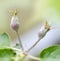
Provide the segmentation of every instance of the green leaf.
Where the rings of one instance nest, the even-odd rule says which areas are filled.
[[[14,61],[14,59],[16,55],[15,51],[9,48],[0,48],[0,61]]]
[[[56,46],[52,46],[43,50],[40,55],[40,57],[41,61],[60,61],[60,46],[58,45]]]
[[[4,48],[0,48],[0,61],[23,61],[25,56],[21,53],[23,52],[18,52],[20,51],[13,48],[9,48],[7,47],[8,48],[4,47]]]
[[[0,35],[0,47],[10,46],[10,42],[9,37],[6,33],[2,33],[4,34]]]

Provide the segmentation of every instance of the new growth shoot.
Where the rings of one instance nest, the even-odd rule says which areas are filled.
[[[20,36],[18,32],[19,28],[20,25],[19,20],[17,16],[18,13],[17,10],[15,10],[11,12],[12,14],[11,22],[10,25],[13,30],[17,33],[17,35],[20,45],[21,49],[24,50],[21,39],[20,40]]]
[[[17,10],[15,10],[11,12],[12,14],[11,22],[10,25],[13,30],[17,33],[17,35],[21,49],[22,49],[23,55],[24,55],[31,58],[36,60],[39,61],[40,61],[40,58],[35,57],[28,54],[29,51],[33,49],[36,45],[46,34],[50,29],[50,26],[47,21],[45,23],[41,28],[38,34],[38,40],[26,51],[24,50],[22,42],[20,38],[19,31],[18,33],[19,27],[20,25],[19,20],[17,16],[18,13]]]

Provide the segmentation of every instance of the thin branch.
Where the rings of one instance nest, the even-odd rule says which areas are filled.
[[[24,50],[22,42],[20,37],[18,31],[16,32],[17,34],[20,46],[22,49],[23,50]]]
[[[24,56],[37,61],[40,61],[40,58],[36,57],[33,56],[28,54],[27,52],[23,51],[22,51],[24,55]]]
[[[28,52],[36,46],[39,42],[45,35],[48,31],[49,30],[44,30],[46,31],[42,34],[44,35],[41,35],[38,39],[27,51]]]
[[[11,47],[7,47],[5,48],[10,48],[16,51],[18,51],[18,52],[23,54],[24,56],[37,61],[40,61],[40,58],[36,57],[33,56],[28,54],[28,53],[23,51],[23,50]]]
[[[35,47],[37,43],[42,39],[40,38],[28,49],[27,52],[28,52]]]
[[[34,59],[32,60],[40,61],[40,58],[32,56],[33,55],[28,55],[29,58]]]

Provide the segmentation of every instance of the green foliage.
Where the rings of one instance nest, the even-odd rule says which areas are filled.
[[[11,50],[13,49],[7,48],[1,48],[0,51],[0,61],[14,61],[14,59],[16,55],[15,51]]]
[[[60,61],[60,46],[58,45],[56,46],[52,46],[43,50],[40,55],[40,57],[41,61]]]
[[[3,47],[10,46],[10,42],[9,37],[6,33],[2,33],[4,34],[0,35],[0,47]]]
[[[20,52],[18,52],[18,49],[17,51],[15,50],[14,50],[13,46],[12,48],[8,48],[5,46],[10,46],[10,43],[8,35],[6,33],[2,33],[4,34],[0,35],[0,61],[23,61],[25,56]],[[60,45],[56,45],[58,46],[52,46],[45,49],[40,53],[40,61],[60,61]],[[16,44],[17,49],[18,48],[19,46],[19,44]]]
[[[2,33],[4,34],[0,35],[0,61],[22,61],[24,56],[20,53],[22,52],[15,51],[12,46],[12,48],[7,48],[10,46],[10,42],[9,37],[6,33]],[[16,48],[20,47],[19,46],[19,44],[16,44]],[[17,52],[18,52],[18,53],[17,54]]]

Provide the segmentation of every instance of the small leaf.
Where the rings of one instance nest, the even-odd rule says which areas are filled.
[[[23,61],[25,56],[24,57],[24,53],[23,55],[21,51],[19,53],[19,50],[15,50],[14,48],[10,48],[2,47],[4,48],[0,48],[0,61]]]
[[[0,47],[10,46],[10,42],[9,37],[6,33],[2,33],[4,34],[0,35]]]
[[[14,59],[16,55],[15,51],[9,48],[0,48],[0,61],[14,61]]]
[[[60,61],[60,45],[56,45],[58,46],[52,46],[43,50],[40,55],[40,57],[41,61]]]

